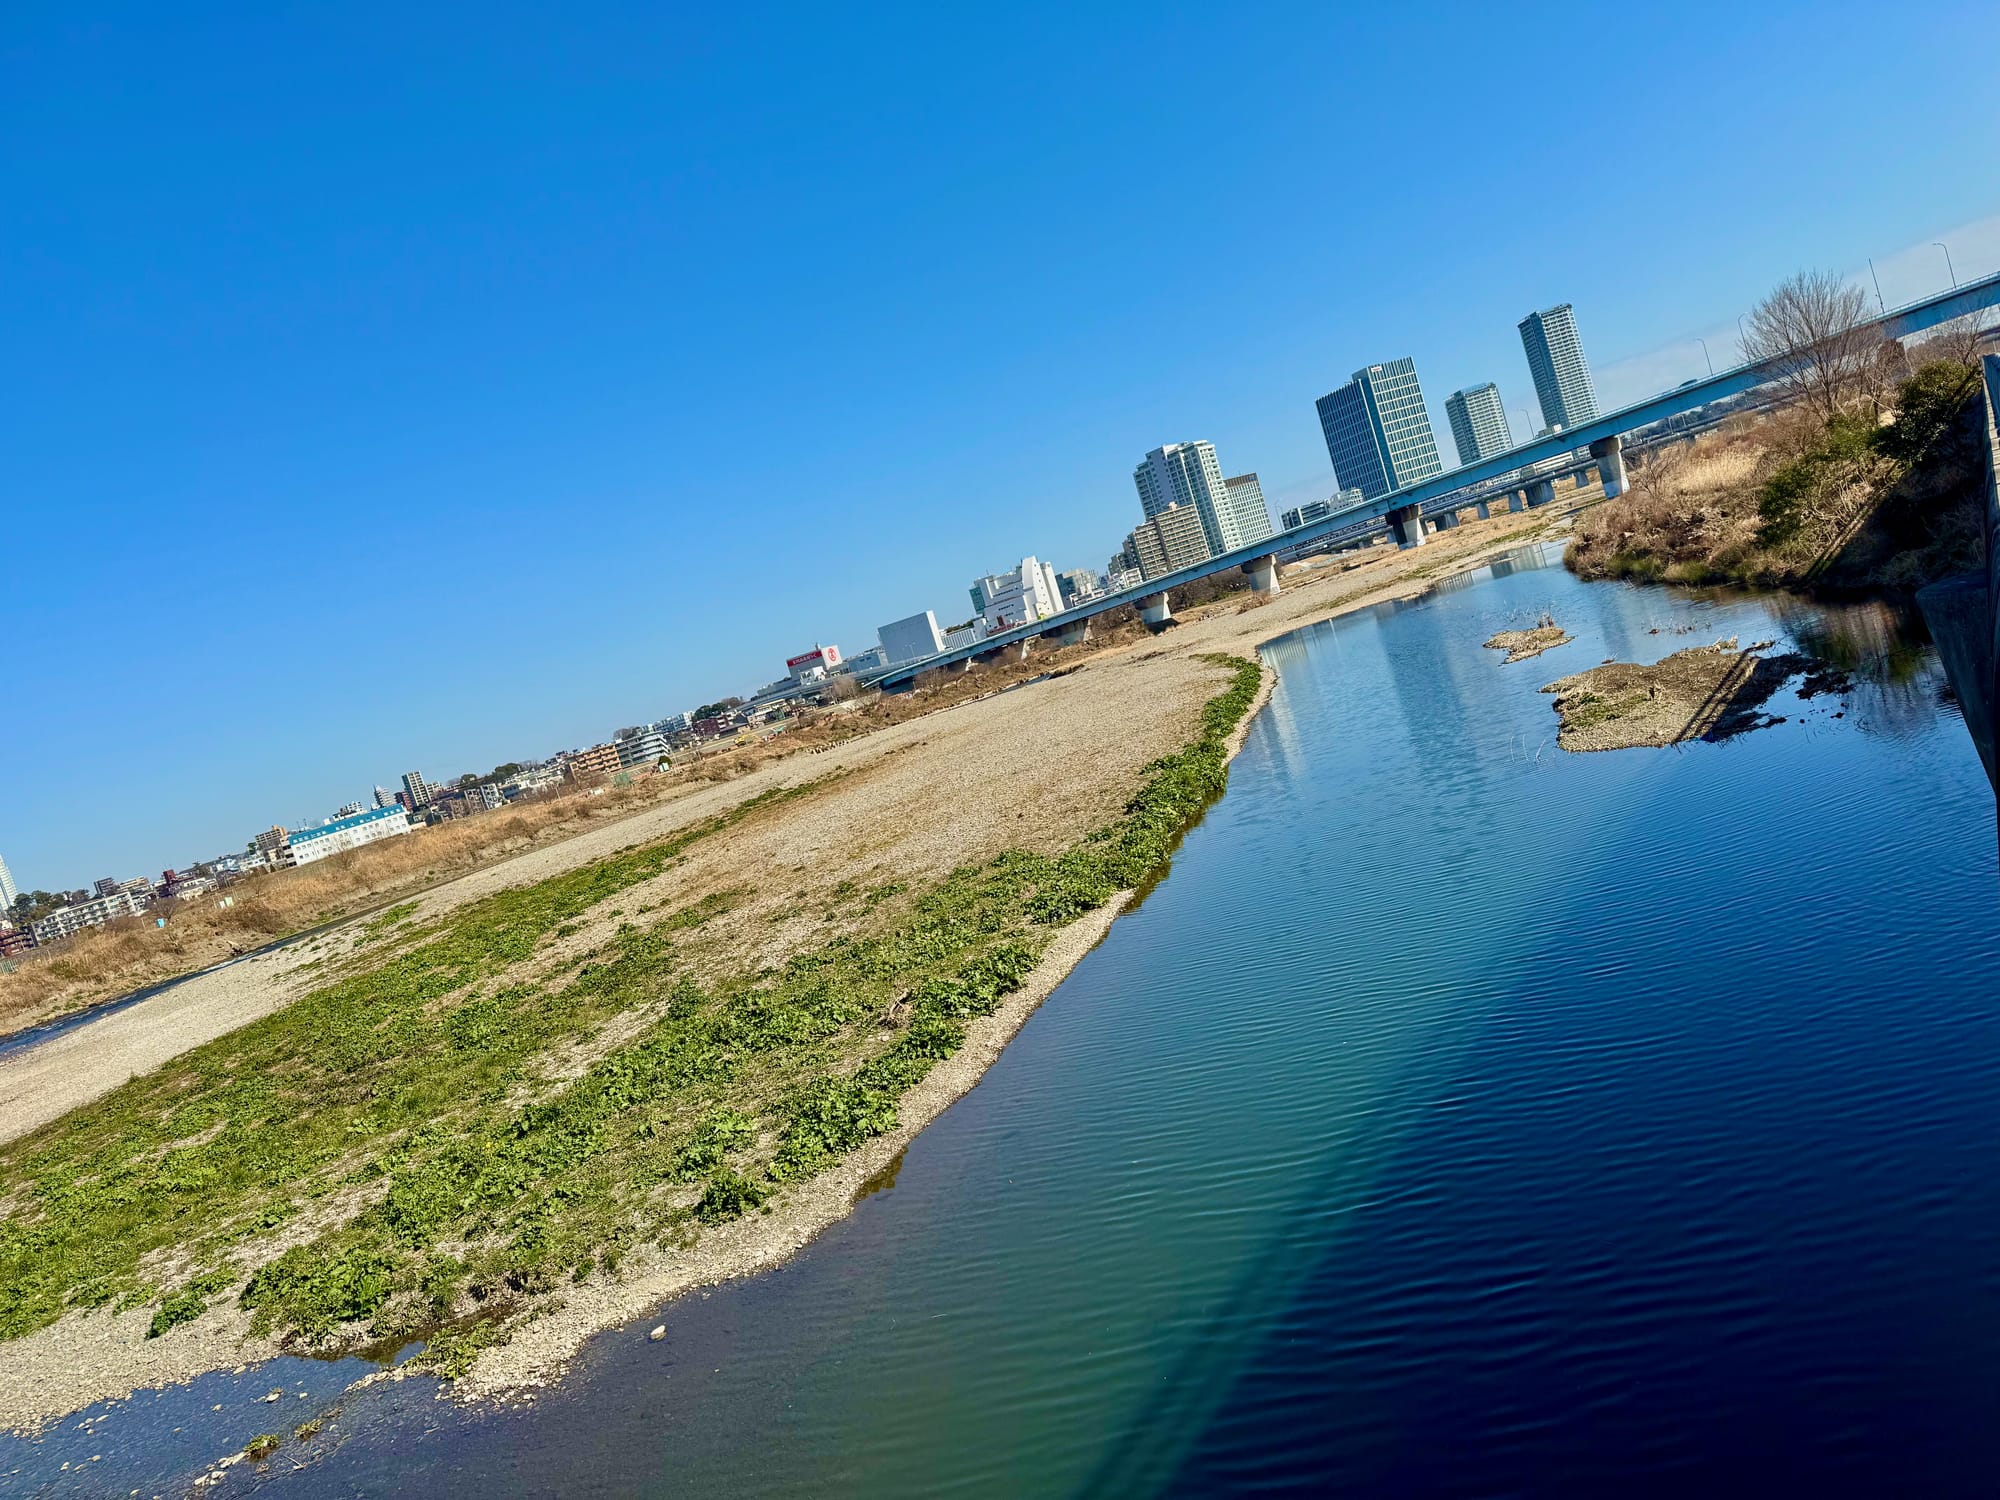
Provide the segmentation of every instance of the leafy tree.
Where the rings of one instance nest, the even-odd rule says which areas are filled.
[[[1920,462],[1938,442],[1953,430],[1979,386],[1979,374],[1973,366],[1948,359],[1927,363],[1898,387],[1896,421],[1875,434],[1876,447],[1888,457],[1906,466]]]
[[[1800,541],[1817,553],[1836,539],[1855,511],[1850,489],[1864,476],[1875,453],[1876,424],[1868,418],[1842,415],[1829,422],[1821,442],[1773,472],[1759,494],[1760,542],[1779,549]]]

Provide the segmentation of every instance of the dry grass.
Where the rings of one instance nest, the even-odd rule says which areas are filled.
[[[744,774],[726,754],[704,762],[684,776],[635,776],[629,785],[578,790],[515,804],[493,813],[425,828],[296,869],[253,875],[227,888],[235,904],[222,909],[214,895],[157,906],[145,916],[106,924],[21,956],[12,972],[0,973],[0,1032],[14,1031],[104,998],[189,973],[270,942],[417,891],[517,853],[565,838],[583,829],[668,801],[694,784]],[[153,923],[162,914],[168,921],[163,929]]]
[[[1592,508],[1579,518],[1566,560],[1573,571],[1586,578],[1625,577],[1698,583],[1736,573],[1759,553],[1757,486],[1772,461],[1774,434],[1762,428],[1741,427],[1656,451],[1631,470],[1628,495]]]

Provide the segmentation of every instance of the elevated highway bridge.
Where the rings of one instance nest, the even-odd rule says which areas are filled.
[[[1133,605],[1147,624],[1158,629],[1170,619],[1172,590],[1206,577],[1240,569],[1259,593],[1277,592],[1279,558],[1365,541],[1387,530],[1402,547],[1422,545],[1426,518],[1445,528],[1457,525],[1460,511],[1475,507],[1483,516],[1501,496],[1517,509],[1551,501],[1557,475],[1594,466],[1609,497],[1625,492],[1624,437],[1655,424],[1774,382],[1781,372],[1778,361],[1742,364],[1482,460],[1385,494],[1344,511],[1124,590],[1088,600],[1069,610],[930,657],[898,665],[872,679],[888,692],[908,688],[921,672],[966,670],[974,659],[989,659],[1011,652],[1025,656],[1032,640],[1045,637],[1066,645],[1086,639],[1090,619],[1119,606]],[[2000,273],[1897,308],[1868,324],[1884,340],[1899,339],[2000,305]]]

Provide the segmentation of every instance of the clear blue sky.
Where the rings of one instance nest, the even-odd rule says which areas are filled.
[[[1849,271],[1961,229],[1960,273],[1994,268],[2000,242],[1964,229],[2000,213],[2000,116],[1976,82],[1994,18],[1988,1],[1918,5],[1257,6],[1057,5],[860,7],[11,5],[0,33],[0,511],[0,604],[14,649],[0,737],[0,849],[23,886],[66,887],[237,848],[256,828],[315,817],[414,766],[438,777],[597,740],[620,726],[768,681],[815,638],[862,648],[881,621],[927,607],[961,618],[968,579],[1032,552],[1062,566],[1099,566],[1137,517],[1131,466],[1157,443],[1203,437],[1290,502],[1332,487],[1311,403],[1364,362],[1413,354],[1431,399],[1491,377],[1517,409],[1532,400],[1514,324],[1530,308],[1570,299],[1603,385],[1671,371],[1779,277],[1807,264]],[[1891,301],[1938,282],[1941,256],[1899,258]]]

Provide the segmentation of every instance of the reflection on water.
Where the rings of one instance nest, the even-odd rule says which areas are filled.
[[[247,1482],[296,1495],[1199,1495],[1260,1489],[1357,1494],[1989,1493],[2000,1450],[1990,1419],[1991,1353],[2000,1332],[2000,1039],[1990,991],[2000,960],[1990,794],[1962,727],[1936,708],[1935,668],[1889,613],[1576,582],[1538,551],[1463,586],[1294,633],[1268,648],[1282,680],[1216,804],[1142,908],[1121,919],[969,1095],[912,1144],[894,1176],[784,1268],[683,1300],[597,1342],[564,1385],[527,1410],[461,1414],[409,1386],[360,1394],[329,1427],[325,1457]],[[1615,656],[1638,661],[1729,635],[1826,640],[1857,679],[1847,700],[1774,698],[1787,723],[1721,744],[1579,756],[1556,751],[1547,681]],[[1547,610],[1577,639],[1510,668],[1480,643]]]

